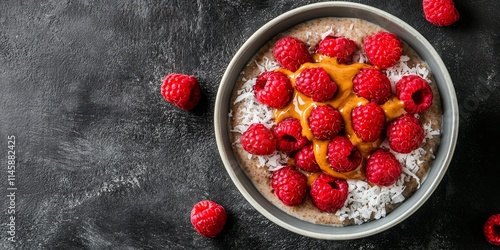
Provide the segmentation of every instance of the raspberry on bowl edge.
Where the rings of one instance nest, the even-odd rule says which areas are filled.
[[[214,238],[223,228],[225,224],[227,219],[227,215],[224,207],[210,200],[204,200],[199,202],[194,205],[190,215],[192,225],[197,232],[206,237]]]

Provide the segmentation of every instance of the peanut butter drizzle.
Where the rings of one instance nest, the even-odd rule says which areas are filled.
[[[363,142],[354,132],[351,122],[351,111],[358,106],[368,103],[368,100],[357,96],[353,91],[353,85],[352,81],[355,75],[363,68],[373,67],[370,65],[361,63],[345,64],[339,64],[336,59],[317,54],[313,54],[313,63],[304,63],[295,73],[285,69],[276,70],[286,74],[294,87],[297,76],[305,69],[320,67],[326,71],[338,87],[334,97],[326,102],[315,102],[310,98],[300,92],[295,91],[291,102],[283,108],[275,110],[274,116],[276,123],[291,117],[299,119],[303,128],[302,134],[312,142],[315,158],[322,171],[334,177],[345,179],[352,179],[365,180],[364,163],[372,151],[382,143],[383,139],[381,138],[374,142]],[[345,134],[353,144],[360,150],[363,159],[360,164],[355,170],[348,172],[338,172],[332,169],[327,159],[327,146],[329,141],[315,139],[309,127],[308,118],[313,108],[322,105],[329,105],[338,110],[343,117]],[[389,121],[405,113],[403,104],[397,97],[393,96],[381,106],[384,111],[386,116],[386,120]],[[309,186],[319,174],[315,173],[313,174],[307,174]]]

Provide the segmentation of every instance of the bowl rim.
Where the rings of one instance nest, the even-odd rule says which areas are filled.
[[[377,8],[363,4],[339,1],[340,2],[325,2],[309,4],[288,11],[272,19],[253,33],[234,55],[221,79],[216,98],[214,114],[214,125],[217,147],[223,163],[232,181],[240,192],[251,205],[264,216],[276,224],[288,230],[308,237],[331,240],[342,240],[355,239],[370,236],[384,231],[402,222],[420,208],[434,192],[444,176],[452,159],[458,137],[459,123],[458,105],[455,90],[451,78],[443,61],[431,44],[414,28],[395,16]],[[433,65],[429,65],[437,86],[440,92],[443,112],[442,136],[436,157],[419,190],[384,218],[359,225],[340,227],[306,222],[287,214],[273,205],[259,193],[255,196],[255,190],[248,190],[241,181],[249,181],[236,159],[229,138],[228,122],[229,106],[229,100],[236,82],[230,79],[237,77],[249,60],[241,60],[250,53],[250,58],[255,52],[252,48],[259,48],[277,34],[301,22],[322,17],[323,16],[302,17],[313,11],[325,11],[338,8],[349,9],[373,14],[374,18],[388,26],[401,32],[407,32],[405,40],[398,32],[393,32],[406,42],[420,55],[422,54],[411,43],[420,43],[432,61]],[[284,24],[286,20],[295,18],[296,23]],[[382,27],[388,30],[392,32],[389,27]],[[439,82],[436,77],[439,71]],[[381,23],[373,22],[381,27]],[[256,45],[257,39],[262,41]],[[305,227],[298,227],[297,223]],[[358,18],[366,20],[363,16]],[[429,64],[428,60],[421,58],[425,61]],[[263,206],[267,205],[267,209]]]

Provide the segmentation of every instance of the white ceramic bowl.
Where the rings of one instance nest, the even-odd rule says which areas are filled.
[[[238,51],[229,64],[221,81],[216,99],[214,119],[215,134],[220,155],[227,171],[235,185],[248,201],[252,205],[267,218],[282,227],[299,234],[320,239],[341,240],[360,238],[379,233],[392,227],[403,221],[421,207],[434,191],[443,177],[451,161],[458,134],[458,108],[456,96],[453,84],[445,65],[435,50],[425,38],[413,28],[398,18],[379,9],[361,4],[345,2],[323,2],[304,6],[285,13],[272,20],[256,31]],[[268,41],[279,33],[288,29],[301,22],[322,17],[345,17],[360,18],[378,25],[395,34],[412,47],[429,66],[442,97],[443,118],[441,143],[426,179],[414,194],[384,218],[359,225],[340,227],[310,223],[287,214],[272,204],[262,196],[242,170],[235,157],[229,137],[228,115],[230,108],[230,97],[239,74],[253,55]]]

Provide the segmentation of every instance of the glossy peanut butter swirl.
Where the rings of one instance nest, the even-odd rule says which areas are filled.
[[[304,63],[295,73],[285,69],[279,69],[277,70],[287,75],[294,87],[297,76],[305,69],[321,67],[328,73],[330,77],[337,85],[337,91],[332,99],[325,102],[315,102],[309,97],[295,90],[292,100],[288,105],[281,109],[275,110],[275,121],[279,122],[287,118],[293,117],[300,120],[302,127],[302,134],[312,142],[315,158],[322,171],[334,177],[345,179],[365,179],[364,163],[372,151],[382,143],[383,137],[374,142],[363,142],[354,132],[351,122],[351,111],[358,106],[368,103],[367,99],[357,96],[353,91],[353,79],[358,72],[363,68],[373,67],[370,65],[361,63],[345,64],[339,64],[336,59],[317,54],[313,54],[313,63]],[[343,118],[345,134],[349,139],[361,152],[363,159],[360,164],[355,170],[348,172],[338,172],[332,169],[327,159],[327,150],[328,140],[319,140],[314,137],[310,129],[308,119],[313,108],[322,105],[329,105],[339,111]],[[388,101],[380,105],[385,112],[386,120],[389,121],[405,113],[403,103],[393,95]],[[309,178],[309,182],[318,174],[312,174]]]

